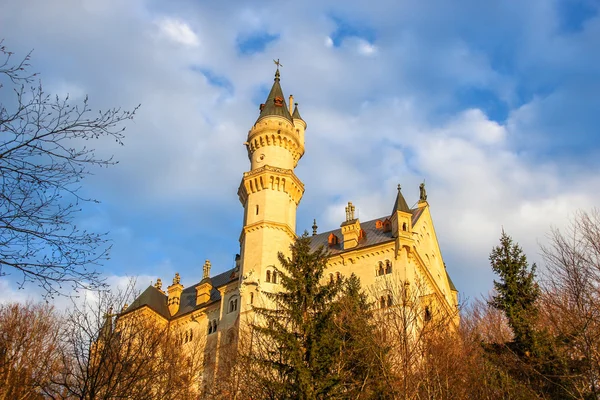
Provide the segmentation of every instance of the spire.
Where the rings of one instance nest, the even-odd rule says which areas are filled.
[[[394,207],[392,213],[392,215],[398,211],[403,212],[409,213],[411,212],[404,197],[401,192],[401,187],[399,183],[398,188],[398,193],[396,199],[394,203]]]
[[[317,231],[318,227],[317,224],[316,219],[314,219],[312,228],[313,230],[313,236],[317,235]]]
[[[289,109],[286,103],[280,84],[280,75],[279,68],[280,64],[276,61],[277,67],[275,75],[274,83],[265,103],[260,105],[260,114],[257,120],[257,122],[261,119],[268,116],[278,116],[286,118],[291,122],[293,122],[292,117],[290,114]]]
[[[299,113],[298,104],[299,103],[295,103],[294,106],[295,106],[293,111],[292,118],[295,119],[302,119]]]

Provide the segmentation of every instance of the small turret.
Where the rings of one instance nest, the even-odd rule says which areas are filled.
[[[203,267],[203,278],[200,283],[196,287],[196,305],[200,305],[209,301],[212,288],[212,283],[210,278],[210,274],[211,264],[209,260],[206,260]]]
[[[345,208],[346,214],[346,220],[341,225],[341,229],[343,237],[343,246],[344,250],[352,248],[357,246],[360,238],[361,238],[361,229],[359,220],[354,216],[355,210],[355,206],[353,206],[352,202],[348,202],[348,206]]]
[[[173,280],[173,284],[167,288],[168,298],[168,303],[167,301],[169,312],[172,317],[179,310],[181,294],[183,290],[183,285],[180,284],[180,276],[177,272]]]
[[[410,237],[412,230],[412,213],[401,191],[401,186],[398,184],[398,192],[394,204],[393,210],[391,215],[392,231],[393,236],[396,237],[401,236]]]

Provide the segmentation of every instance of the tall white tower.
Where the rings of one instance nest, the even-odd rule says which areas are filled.
[[[250,171],[244,173],[238,192],[239,199],[244,207],[244,225],[240,236],[241,252],[241,274],[242,312],[259,297],[258,288],[270,292],[277,291],[278,279],[274,271],[274,267],[279,267],[278,252],[289,254],[289,248],[296,237],[296,211],[304,191],[303,184],[293,171],[304,152],[304,136],[306,124],[301,118],[296,104],[293,110],[287,104],[280,85],[279,67],[275,74],[274,83],[265,103],[260,105],[260,115],[248,134],[246,145],[250,162]],[[290,104],[294,99],[290,95]]]

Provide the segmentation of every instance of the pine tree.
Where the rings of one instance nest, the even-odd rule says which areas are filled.
[[[278,273],[283,291],[266,294],[274,304],[274,307],[254,308],[259,320],[252,326],[254,336],[253,351],[250,357],[253,364],[258,366],[258,376],[256,377],[263,392],[262,397],[277,399],[290,398],[309,400],[315,399],[334,398],[341,389],[340,372],[335,369],[341,343],[334,321],[335,301],[343,287],[339,281],[322,284],[327,258],[327,252],[323,247],[311,252],[310,236],[306,233],[291,246],[291,257],[287,258],[279,252],[279,260],[281,264]]]
[[[536,301],[539,297],[540,291],[535,279],[536,264],[529,267],[526,256],[519,245],[512,240],[503,230],[500,240],[500,244],[493,249],[489,257],[493,271],[499,276],[500,281],[494,281],[494,286],[497,293],[489,302],[491,306],[504,312],[514,335],[514,339],[516,350],[523,354],[527,352],[536,350],[536,341],[535,322],[537,315]]]
[[[348,279],[344,280],[342,288],[342,293],[336,304],[335,322],[341,341],[341,347],[338,360],[344,394],[343,398],[360,399],[380,399],[393,398],[393,391],[386,383],[389,347],[381,338],[374,324],[373,313],[373,307],[369,302],[367,294],[362,290],[359,278],[353,273]]]

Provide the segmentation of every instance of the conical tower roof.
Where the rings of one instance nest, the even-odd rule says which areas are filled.
[[[274,83],[264,105],[261,105],[261,110],[257,122],[265,117],[272,116],[279,116],[287,119],[293,123],[292,116],[291,116],[280,85],[280,76],[279,69],[277,69],[275,75]]]
[[[294,112],[293,110],[292,118],[295,119],[302,119],[300,115],[298,107],[298,103],[295,103]]]
[[[401,187],[402,186],[398,185],[398,191],[397,196],[394,203],[394,209],[393,207],[392,215],[398,211],[403,212],[409,213],[411,212],[405,199],[401,192]]]

